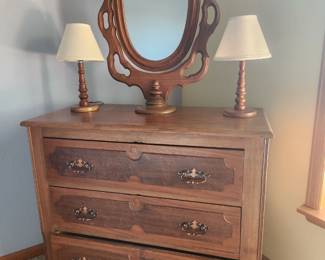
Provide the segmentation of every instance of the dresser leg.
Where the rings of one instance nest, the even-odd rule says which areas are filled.
[[[48,184],[46,174],[43,147],[43,137],[41,128],[28,128],[29,140],[30,147],[32,159],[33,171],[34,178],[35,182],[35,186],[38,209],[41,221],[41,226],[43,237],[45,242],[46,250],[46,256],[47,260],[52,260],[50,249],[50,234],[49,211],[50,213],[49,207],[50,205]]]

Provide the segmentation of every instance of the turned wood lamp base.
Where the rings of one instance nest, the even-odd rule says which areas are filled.
[[[84,62],[79,60],[78,64],[79,82],[79,90],[80,94],[79,96],[80,100],[79,105],[72,106],[71,108],[71,112],[78,113],[82,113],[95,112],[99,110],[101,105],[104,103],[100,102],[92,102],[88,101],[88,91],[85,76]]]
[[[71,107],[71,112],[79,113],[96,112],[99,110],[102,103],[96,102],[90,102],[89,101],[88,106],[84,106],[76,105]]]
[[[245,110],[227,109],[225,109],[223,115],[227,117],[242,118],[248,118],[255,117],[257,115],[257,111],[251,108],[246,108]]]
[[[245,72],[246,62],[244,61],[240,61],[239,79],[238,82],[235,101],[236,103],[233,109],[226,109],[223,114],[223,115],[227,117],[240,118],[251,118],[256,116],[257,114],[256,110],[249,108],[246,107],[246,87]]]

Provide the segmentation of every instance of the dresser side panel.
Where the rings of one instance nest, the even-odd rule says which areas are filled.
[[[261,249],[264,212],[265,186],[265,165],[264,163],[265,159],[266,143],[264,138],[251,139],[251,140],[247,145],[245,152],[244,181],[243,190],[242,222],[241,247],[240,260],[261,260],[262,258]]]
[[[49,187],[46,175],[43,146],[43,137],[41,128],[28,128],[29,142],[32,160],[34,181],[35,185],[37,202],[41,221],[41,227],[43,236],[47,250],[47,259],[52,260],[51,252],[49,251],[50,247],[50,213],[49,208],[50,204],[49,193]]]

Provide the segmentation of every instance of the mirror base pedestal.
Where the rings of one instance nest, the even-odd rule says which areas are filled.
[[[161,90],[159,81],[155,80],[149,92],[149,96],[147,97],[147,101],[145,106],[139,107],[137,107],[135,111],[137,114],[156,115],[168,114],[172,113],[176,111],[176,108],[172,106],[169,106],[166,101],[163,97],[163,93]]]
[[[135,112],[138,114],[155,115],[169,114],[172,113],[176,111],[176,107],[172,106],[164,105],[166,106],[150,106],[146,105],[148,106],[144,106],[138,107],[135,109]]]

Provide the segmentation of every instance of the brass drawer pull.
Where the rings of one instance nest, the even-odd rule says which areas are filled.
[[[84,222],[94,220],[97,216],[97,211],[94,209],[89,209],[85,206],[80,207],[82,208],[74,209],[74,214],[77,219]]]
[[[208,230],[208,226],[204,224],[200,223],[196,220],[189,222],[185,222],[181,224],[181,228],[183,232],[184,232],[189,236],[193,236],[204,235],[206,234]]]
[[[85,257],[80,257],[76,258],[72,258],[72,260],[87,260],[87,258]]]
[[[198,169],[192,168],[194,169],[188,169],[178,172],[178,176],[179,176],[181,180],[188,184],[202,184],[207,182],[209,175],[202,171],[196,170]]]
[[[94,167],[91,163],[84,160],[80,158],[66,163],[67,167],[74,173],[79,174],[86,174],[86,173],[91,171]]]

